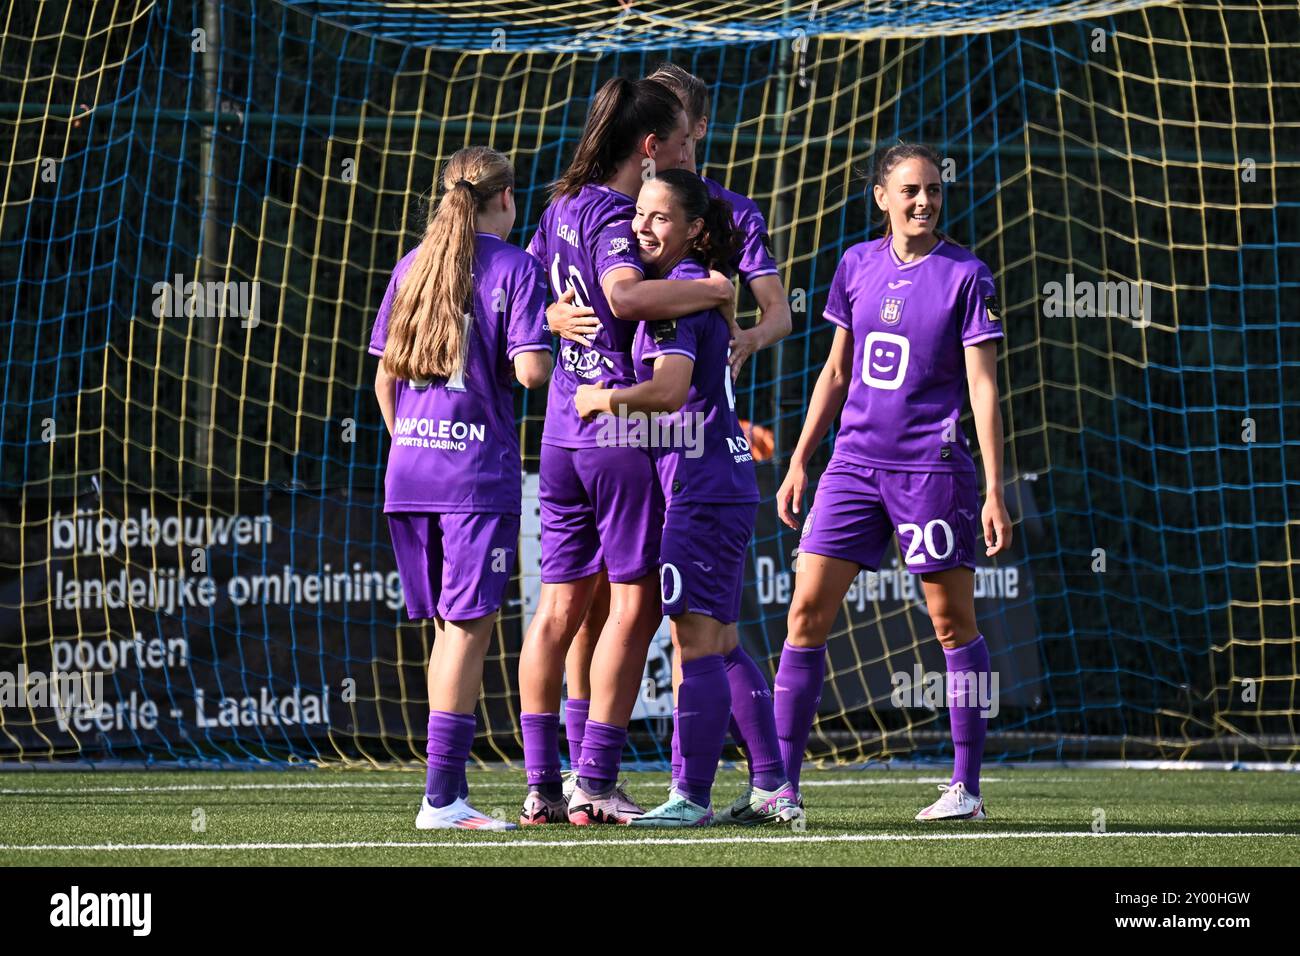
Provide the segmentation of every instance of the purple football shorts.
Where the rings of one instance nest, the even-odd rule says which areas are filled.
[[[665,615],[672,616],[685,613],[706,614],[725,624],[739,621],[747,550],[754,531],[757,503],[722,504],[686,503],[668,507],[663,530],[660,563],[661,596]]]
[[[878,570],[891,535],[897,533],[905,568],[918,574],[963,566],[975,568],[976,547],[981,540],[979,498],[975,474],[962,472],[915,472],[878,469],[833,459],[821,479],[802,532],[798,551],[851,561],[868,570]]]
[[[628,583],[651,573],[657,565],[663,522],[663,498],[653,460],[644,448],[608,447],[569,449],[543,443],[541,451],[539,494],[541,518],[541,582],[560,583],[583,578],[605,568],[612,583]]]
[[[520,526],[520,515],[492,513],[418,513],[400,512],[387,515],[398,571],[406,602],[408,617],[413,620],[437,617],[455,622],[477,618],[499,610],[516,561]]]

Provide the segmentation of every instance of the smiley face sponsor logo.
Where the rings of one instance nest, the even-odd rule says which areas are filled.
[[[870,386],[887,390],[895,390],[900,387],[905,377],[909,356],[910,343],[905,337],[890,333],[877,331],[869,334],[864,343],[862,375],[864,383]]]

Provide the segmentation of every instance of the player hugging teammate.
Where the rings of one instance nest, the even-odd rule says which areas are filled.
[[[650,641],[662,618],[659,595],[659,551],[664,509],[652,456],[644,445],[611,438],[609,429],[580,417],[573,402],[580,385],[598,382],[612,388],[636,384],[631,347],[640,321],[675,318],[727,305],[733,289],[723,274],[685,281],[646,278],[631,225],[637,195],[648,167],[661,171],[681,166],[688,141],[687,117],[672,92],[654,81],[613,79],[598,90],[571,165],[557,183],[529,249],[548,273],[559,307],[547,315],[552,328],[567,336],[549,392],[540,463],[541,589],[538,609],[527,631],[520,657],[521,720],[528,787],[521,823],[626,823],[643,812],[617,782],[621,759]],[[558,739],[560,691],[566,653],[599,587],[608,580],[608,607],[590,664],[590,699],[574,765],[579,770],[571,794],[564,795]],[[572,710],[569,725],[571,748],[575,738]]]
[[[542,464],[543,605],[528,630],[520,664],[525,759],[530,785],[520,822],[629,823],[643,812],[616,782],[617,766],[644,664],[646,645],[663,614],[655,593],[650,628],[629,641],[617,636],[629,620],[628,571],[618,569],[639,546],[658,547],[663,518],[659,487],[640,488],[621,521],[613,492],[620,487],[637,489],[625,470],[619,484],[594,482],[581,494],[548,490],[548,445],[568,440],[555,401],[567,398],[566,366],[579,363],[562,362],[552,386]],[[754,203],[694,174],[694,146],[707,127],[705,84],[685,71],[666,65],[645,81],[610,81],[597,96],[581,143],[529,250],[549,262],[555,294],[571,298],[575,281],[601,321],[581,328],[579,314],[550,313],[552,327],[584,347],[570,348],[579,359],[611,332],[619,349],[602,354],[603,366],[584,377],[615,387],[633,380],[611,374],[616,366],[631,368],[631,328],[620,320],[682,317],[730,305],[731,286],[724,282],[722,299],[702,302],[691,287],[712,291],[705,278],[639,281],[610,272],[598,283],[586,278],[609,249],[632,250],[639,244],[628,223],[573,213],[591,199],[564,195],[580,185],[611,216],[635,213],[632,201],[650,165],[661,175],[681,166],[713,195],[734,204],[729,214],[742,238],[716,267],[739,271],[759,302],[763,320],[753,329],[723,337],[736,372],[749,354],[789,333],[789,308],[767,246],[766,226]],[[771,693],[763,674],[738,644],[733,617],[722,633],[725,672],[734,697],[742,701],[732,732],[767,759],[750,760],[759,785],[736,801],[737,822],[761,822],[774,818],[772,795],[784,781],[778,741],[760,714]],[[563,522],[598,515],[580,551],[594,560],[580,567],[548,567],[548,553],[573,540]],[[565,725],[574,775],[560,787],[558,743],[559,681],[567,658],[569,694]],[[599,448],[564,456],[552,452],[553,474],[562,474],[565,460],[595,462],[635,461],[626,449]],[[665,86],[675,97],[673,126],[655,130],[645,121],[661,108]],[[656,505],[654,541],[641,534],[642,521],[631,521],[640,499]],[[623,90],[623,122],[609,122],[610,97]],[[610,153],[603,179],[594,177],[590,156]],[[632,312],[626,290],[641,294],[645,305]],[[610,230],[593,244],[589,238],[594,224]],[[675,721],[674,778],[680,764]],[[674,666],[674,684],[680,682],[680,654]],[[592,247],[585,260],[569,252]]]
[[[677,441],[657,449],[657,472],[666,507],[659,558],[663,612],[670,617],[675,655],[681,662],[682,678],[677,698],[676,732],[680,741],[681,769],[667,803],[629,821],[633,827],[683,827],[712,823],[711,791],[733,703],[726,662],[726,628],[739,619],[746,556],[759,499],[753,464],[735,410],[729,357],[730,327],[720,312],[711,309],[674,320],[643,323],[633,346],[638,385],[611,389],[598,384],[580,386],[574,401],[585,420],[599,414],[670,413],[684,434],[688,415],[703,426],[697,455]],[[731,209],[691,171],[675,170],[661,172],[640,189],[633,225],[642,261],[658,275],[673,280],[693,280],[730,263],[739,240],[731,224]],[[747,720],[747,739],[757,773],[747,805],[757,819],[790,820],[803,815],[782,766],[770,692],[761,677],[758,692],[737,703]]]

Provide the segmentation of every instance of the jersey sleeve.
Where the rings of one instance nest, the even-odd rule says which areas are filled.
[[[385,349],[387,337],[387,329],[392,308],[405,270],[395,269],[391,276],[384,296],[374,322],[368,350],[371,355],[382,357]]]
[[[978,271],[967,280],[959,297],[958,307],[961,311],[961,339],[964,347],[1003,337],[1001,306],[997,299],[995,282],[989,269],[981,262]]]
[[[657,358],[664,355],[682,355],[694,361],[697,354],[699,334],[702,322],[708,319],[708,314],[700,313],[676,319],[652,321],[645,323],[646,339],[646,348],[643,354],[643,361],[650,364]]]
[[[849,258],[847,254],[840,262],[834,275],[823,316],[826,320],[851,332],[852,308],[848,293],[848,281],[850,269]]]
[[[638,255],[636,239],[631,227],[631,219],[610,221],[598,231],[595,242],[594,262],[596,279],[598,283],[602,282],[606,274],[617,268],[632,268],[643,274],[644,270]]]
[[[508,308],[506,337],[508,358],[513,359],[518,354],[528,351],[550,351],[552,347],[552,335],[546,324],[546,289],[545,274],[541,263],[534,259],[528,259],[514,272],[508,296]]]
[[[543,229],[540,225],[539,227],[526,247],[526,252],[541,264],[545,268],[547,264],[547,255]]]
[[[766,221],[761,212],[756,208],[748,208],[736,220],[742,236],[742,244],[733,265],[744,282],[748,284],[757,278],[778,273],[777,265],[771,253]]]

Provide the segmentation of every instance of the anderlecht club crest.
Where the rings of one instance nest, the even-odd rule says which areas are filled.
[[[885,296],[882,301],[880,313],[880,320],[888,325],[897,325],[900,321],[905,301],[903,297]]]

